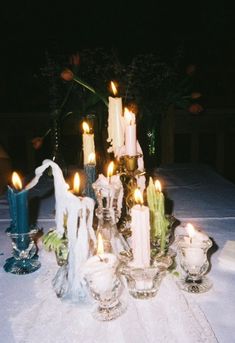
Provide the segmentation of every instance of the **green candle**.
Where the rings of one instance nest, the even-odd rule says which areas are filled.
[[[164,252],[166,244],[166,235],[168,228],[168,221],[165,215],[165,200],[164,195],[161,190],[161,183],[157,180],[154,185],[152,178],[150,176],[149,183],[147,190],[147,199],[150,212],[151,237],[152,240],[160,240],[160,251]]]

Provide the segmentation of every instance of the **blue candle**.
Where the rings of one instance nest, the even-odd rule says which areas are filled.
[[[96,178],[96,171],[95,158],[95,154],[93,153],[91,153],[88,158],[88,162],[90,163],[84,165],[84,170],[86,177],[85,195],[89,197],[90,197],[96,201],[96,199],[94,191],[92,185],[95,182]]]
[[[10,211],[11,221],[12,219],[11,226],[11,232],[13,233],[17,233],[21,234],[28,233],[30,228],[29,224],[28,201],[28,191],[22,188],[21,180],[15,171],[12,176],[13,186],[14,184],[14,189],[9,186],[8,187],[8,198]]]

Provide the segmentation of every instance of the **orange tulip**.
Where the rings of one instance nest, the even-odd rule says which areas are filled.
[[[43,137],[36,137],[32,139],[31,142],[33,146],[34,149],[36,150],[40,149],[43,143],[43,139],[44,141]]]
[[[61,74],[61,78],[66,81],[72,81],[74,77],[74,75],[72,71],[69,69],[67,68],[63,70]]]
[[[195,114],[197,114],[203,111],[203,107],[199,104],[197,103],[193,103],[195,104],[191,104],[188,109],[189,112]]]

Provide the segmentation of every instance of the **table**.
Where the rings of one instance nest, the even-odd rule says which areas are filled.
[[[164,279],[156,298],[146,301],[133,299],[126,294],[122,295],[128,304],[127,312],[115,321],[103,323],[94,320],[90,314],[90,307],[62,301],[56,297],[51,285],[51,281],[57,269],[54,254],[46,253],[39,242],[39,256],[42,266],[39,270],[32,274],[21,276],[5,273],[2,267],[7,257],[11,256],[11,243],[4,230],[9,223],[8,206],[5,196],[0,199],[0,253],[4,254],[0,256],[0,325],[1,341],[5,343],[46,342],[103,342],[134,343],[165,342],[216,342],[229,343],[234,341],[235,333],[234,317],[235,313],[235,300],[234,295],[235,273],[222,268],[218,263],[218,256],[226,240],[235,240],[235,186],[221,177],[206,166],[196,166],[182,164],[162,167],[155,170],[155,174],[161,181],[168,198],[173,201],[173,215],[182,222],[186,221],[201,226],[213,239],[217,248],[211,257],[212,266],[209,275],[213,282],[213,288],[206,294],[192,295],[179,291],[171,275]],[[43,227],[45,231],[54,226],[54,204],[53,197],[47,197],[41,203],[38,224]]]

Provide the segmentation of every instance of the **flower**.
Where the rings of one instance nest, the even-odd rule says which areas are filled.
[[[192,76],[195,72],[196,70],[196,66],[192,64],[188,65],[186,69],[186,73],[188,76]]]
[[[61,73],[61,78],[66,81],[72,81],[74,79],[74,75],[72,71],[69,69],[68,68],[64,69]]]
[[[191,98],[193,99],[197,99],[201,97],[202,95],[202,94],[198,92],[194,92],[191,94]]]
[[[43,143],[44,139],[44,137],[36,137],[32,139],[31,142],[33,146],[33,147],[35,150],[39,150],[41,147]]]
[[[203,107],[199,104],[197,103],[193,103],[195,104],[191,104],[188,109],[189,112],[193,114],[197,114],[203,111]]]
[[[75,53],[77,54],[72,54],[69,59],[70,64],[74,66],[79,66],[80,62],[80,57],[79,53]]]

